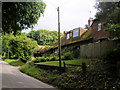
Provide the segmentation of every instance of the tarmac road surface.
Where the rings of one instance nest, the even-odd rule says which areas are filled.
[[[36,90],[34,89],[36,88],[41,89],[46,88],[46,90],[51,88],[51,90],[55,89],[58,90],[52,86],[49,85],[42,82],[27,75],[22,73],[18,70],[18,67],[14,67],[3,61],[0,61],[0,69],[2,66],[2,88],[23,88],[20,90],[24,90],[22,89],[25,88],[23,89],[28,88],[31,90],[31,89],[29,88],[35,88],[33,89],[32,90]],[[0,73],[1,75],[1,71]]]

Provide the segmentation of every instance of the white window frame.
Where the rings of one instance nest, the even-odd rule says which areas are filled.
[[[66,37],[67,40],[70,39],[70,33],[68,33],[67,32]]]
[[[98,31],[101,31],[101,23],[98,23]]]
[[[80,36],[79,35],[79,28],[77,28],[73,30],[73,38],[76,37]]]

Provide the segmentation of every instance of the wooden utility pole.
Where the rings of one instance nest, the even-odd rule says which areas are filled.
[[[60,73],[61,75],[61,46],[60,33],[60,18],[59,7],[57,8],[58,14],[58,35],[59,45],[58,50],[59,48],[59,63]]]

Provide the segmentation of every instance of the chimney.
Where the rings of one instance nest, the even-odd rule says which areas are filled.
[[[69,31],[64,31],[64,35],[65,34]]]
[[[90,17],[88,21],[88,26],[90,27],[91,26],[93,22],[93,18]]]

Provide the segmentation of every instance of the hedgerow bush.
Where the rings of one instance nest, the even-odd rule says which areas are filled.
[[[65,47],[62,52],[63,55],[65,52],[73,51],[74,47]]]
[[[110,50],[112,51],[107,52],[107,54],[103,57],[103,61],[107,64],[108,64],[108,66],[107,70],[112,74],[114,73],[114,74],[118,75],[119,71],[119,66],[118,68],[117,62],[120,61],[120,48],[116,48],[114,49]]]
[[[44,56],[42,57],[36,57],[33,61],[36,63],[41,62],[45,62],[46,61]]]
[[[21,66],[25,64],[20,60],[14,59],[13,59],[5,59],[5,63],[6,62],[13,66]]]
[[[59,57],[57,55],[53,54],[47,54],[45,59],[47,60],[45,61],[55,61],[59,60]]]
[[[69,52],[64,53],[64,55],[62,57],[63,60],[70,60],[74,59],[73,54],[73,53],[69,51]]]
[[[49,61],[49,57],[47,57],[46,56],[45,61]]]
[[[58,56],[57,56],[53,55],[55,56],[50,56],[49,59],[49,61],[55,61],[59,60]]]
[[[51,56],[47,56],[37,57],[33,60],[35,63],[42,62],[51,61],[55,61],[59,60],[59,57],[54,55],[54,54],[49,55]]]
[[[74,52],[72,53],[74,58],[79,58],[80,56],[80,51],[81,50],[77,49],[72,51]]]
[[[112,50],[107,52],[107,53],[103,58],[104,61],[109,64],[116,64],[118,60],[119,62],[120,60],[120,48],[115,48],[117,49],[112,49]]]
[[[78,46],[74,46],[72,47],[65,47],[62,51],[62,57],[63,61],[65,58],[66,60],[69,59],[70,60],[74,58],[79,58],[80,56],[80,49],[79,51]]]
[[[40,48],[39,47],[35,47],[37,48],[34,48],[33,53],[34,57],[38,57],[42,56],[40,52]]]
[[[2,51],[3,55],[5,55],[6,58],[19,58],[22,62],[26,62],[30,60],[33,55],[33,49],[38,46],[37,42],[32,40],[33,39],[28,38],[24,35],[19,35],[15,36],[12,34],[6,34],[2,36],[2,45],[3,43],[2,47]]]

